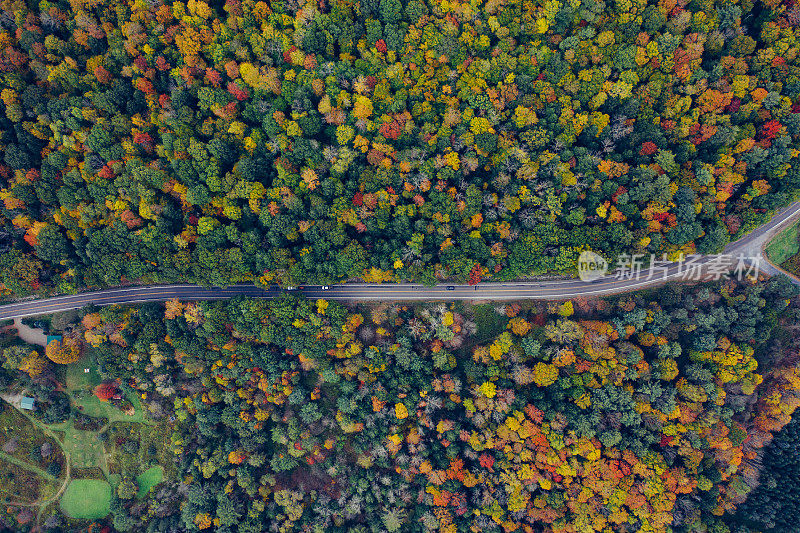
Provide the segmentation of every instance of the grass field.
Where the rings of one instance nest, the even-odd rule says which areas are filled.
[[[60,507],[65,514],[72,518],[93,520],[103,518],[109,514],[112,495],[111,486],[106,481],[93,479],[78,479],[70,482],[60,501]]]
[[[136,479],[139,489],[136,497],[140,499],[144,497],[150,490],[152,488],[162,481],[164,473],[162,466],[155,466],[150,468],[138,476]]]
[[[797,222],[780,233],[769,242],[766,247],[766,251],[768,259],[775,264],[779,265],[785,262],[800,251],[800,244],[798,241],[798,230],[800,230],[800,222]]]
[[[101,378],[94,364],[92,364],[88,355],[84,354],[84,356],[77,362],[66,365],[65,376],[66,388],[71,391],[84,390],[91,390],[101,382]],[[85,369],[89,368],[90,372],[86,374]]]
[[[63,447],[70,455],[72,465],[76,468],[103,468],[102,456],[104,452],[103,444],[97,437],[97,432],[85,431],[69,428],[64,431]]]

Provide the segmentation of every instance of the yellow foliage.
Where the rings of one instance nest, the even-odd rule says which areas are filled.
[[[483,133],[492,132],[494,131],[491,126],[491,123],[486,118],[480,117],[475,117],[471,119],[470,126],[472,132],[477,135]]]
[[[519,336],[525,336],[529,332],[531,327],[529,323],[524,319],[520,317],[514,317],[509,321],[508,328],[515,334]]]
[[[364,96],[359,95],[355,97],[354,114],[357,118],[362,119],[366,119],[372,115],[373,111],[373,103],[369,98]]]
[[[559,372],[556,366],[540,362],[535,365],[533,372],[534,372],[533,378],[535,383],[539,386],[547,386],[553,384],[558,378]]]
[[[56,340],[51,341],[46,347],[45,352],[46,356],[52,361],[59,364],[67,364],[72,363],[78,360],[80,355],[80,346],[76,340],[71,338],[67,338],[62,341]]]
[[[404,404],[398,402],[395,406],[395,414],[396,418],[401,419],[401,420],[407,418],[409,413],[407,409]]]
[[[384,282],[389,281],[393,278],[393,273],[390,271],[383,271],[376,267],[372,267],[372,268],[365,270],[363,274],[363,279],[368,283],[380,283]]]
[[[496,387],[494,383],[490,382],[484,382],[478,389],[479,394],[487,398],[494,398],[496,394]]]
[[[448,326],[448,327],[452,325],[454,321],[453,313],[448,311],[444,316],[442,322],[444,326]]]

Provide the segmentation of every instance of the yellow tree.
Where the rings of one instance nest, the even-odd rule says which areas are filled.
[[[46,348],[46,356],[52,361],[58,364],[69,364],[77,361],[80,355],[80,345],[76,339],[70,338],[65,338],[63,341],[55,340],[49,343]]]

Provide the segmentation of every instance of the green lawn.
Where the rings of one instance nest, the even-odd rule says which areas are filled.
[[[61,510],[68,516],[74,518],[92,520],[103,518],[109,514],[112,495],[111,487],[107,481],[92,479],[78,479],[71,481],[61,498],[60,503]]]
[[[139,489],[136,497],[140,499],[144,497],[150,490],[152,488],[162,481],[164,473],[163,467],[159,466],[155,466],[150,468],[138,476],[136,479]]]
[[[101,382],[101,377],[95,366],[91,361],[88,355],[84,354],[84,356],[77,362],[66,365],[65,376],[66,386],[69,391],[85,390],[91,390]],[[90,372],[86,374],[85,369],[89,368]]]
[[[782,264],[800,251],[800,244],[798,241],[798,231],[800,222],[797,222],[781,232],[776,236],[767,244],[766,249],[767,256],[770,261],[778,265]]]
[[[133,405],[135,410],[134,414],[130,416],[118,409],[109,402],[104,402],[95,396],[91,395],[75,400],[77,406],[84,408],[79,411],[86,415],[97,418],[106,418],[110,422],[125,422],[148,423],[144,415],[143,406],[140,399],[131,393],[126,397]]]

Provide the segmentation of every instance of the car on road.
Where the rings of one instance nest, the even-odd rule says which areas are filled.
[[[297,287],[293,286],[287,286],[286,289],[288,291],[292,291],[297,290]]]
[[[455,290],[455,286],[449,285],[450,286],[446,286],[446,290]]]
[[[320,288],[323,290],[329,290],[330,287],[326,285],[324,285]]]

